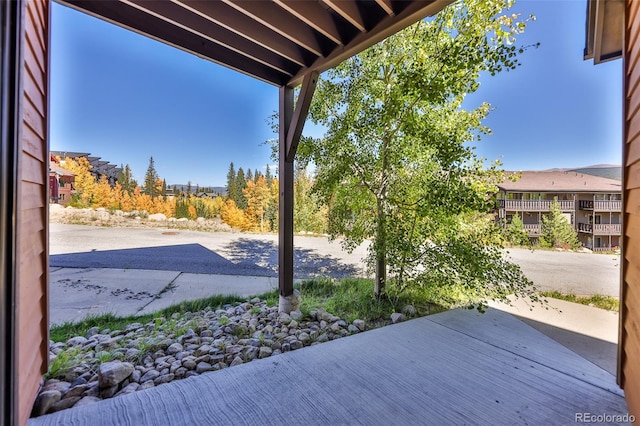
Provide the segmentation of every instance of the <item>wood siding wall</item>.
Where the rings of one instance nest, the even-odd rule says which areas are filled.
[[[47,296],[48,274],[48,202],[48,122],[47,118],[48,104],[48,78],[49,10],[50,4],[48,0],[28,0],[24,14],[24,27],[21,110],[23,121],[18,157],[18,197],[17,234],[19,238],[17,245],[17,323],[19,339],[17,343],[17,373],[19,424],[26,424],[43,375],[46,371],[48,362],[48,301]]]
[[[625,258],[622,263],[621,314],[619,371],[620,384],[624,388],[630,412],[640,418],[640,62],[640,14],[640,1],[627,0],[625,25],[624,86],[625,97],[624,114],[625,118],[623,156],[623,181],[624,195],[623,199],[624,219],[623,253]]]

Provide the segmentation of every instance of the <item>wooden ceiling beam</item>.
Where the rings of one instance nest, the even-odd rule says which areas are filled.
[[[315,0],[274,0],[274,2],[287,11],[335,43],[339,45],[344,45],[343,40],[335,19],[328,10],[324,8]]]
[[[219,1],[175,0],[171,1],[193,12],[212,22],[217,24],[255,43],[264,47],[293,62],[302,66],[308,66],[316,57],[288,39],[268,28],[261,25],[251,18],[231,7]]]
[[[221,0],[223,2],[275,32],[304,48],[308,50],[317,56],[325,56],[333,46],[327,46],[327,42],[323,43],[319,39],[320,34],[314,32],[314,30],[304,23],[276,4],[270,1],[243,1]]]
[[[375,0],[379,7],[380,6],[387,14],[392,16],[395,15],[394,9],[391,0]]]
[[[355,1],[335,0],[322,0],[323,2],[355,27],[361,32],[366,32],[367,28],[365,24],[364,18],[356,2]]]
[[[272,68],[290,76],[299,69],[299,64],[294,63],[271,51],[241,36],[203,18],[199,15],[170,2],[162,2],[143,0],[121,0],[122,2],[195,34]]]
[[[367,48],[379,42],[425,17],[433,15],[439,11],[454,0],[436,0],[431,2],[421,1],[416,1],[409,3],[401,10],[396,12],[396,16],[387,16],[368,32],[364,33],[360,33],[343,48],[334,50],[330,55],[324,58],[320,58],[313,64],[309,67],[303,69],[288,82],[288,86],[292,87],[296,87],[301,84],[305,75],[313,71],[317,71],[322,72],[338,65],[345,60],[361,52]]]

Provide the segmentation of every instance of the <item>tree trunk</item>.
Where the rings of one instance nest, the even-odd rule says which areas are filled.
[[[374,289],[374,295],[379,299],[384,293],[386,282],[386,226],[385,221],[386,219],[382,199],[377,199],[377,217],[378,219],[375,245],[376,265],[376,273]]]

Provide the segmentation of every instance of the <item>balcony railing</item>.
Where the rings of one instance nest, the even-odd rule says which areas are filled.
[[[605,246],[603,247],[594,247],[590,249],[594,252],[606,252],[619,250],[619,248],[614,246],[614,247]]]
[[[593,233],[596,235],[621,235],[621,224],[593,224]]]
[[[528,233],[529,236],[539,236],[541,233],[541,225],[539,224],[524,224],[523,226],[524,230]]]
[[[620,212],[622,209],[622,200],[609,200],[607,201],[593,201],[593,207],[594,211],[605,211]]]
[[[553,200],[500,200],[500,207],[512,211],[549,211]],[[575,210],[575,205],[573,200],[559,200],[560,209],[565,211]]]
[[[607,211],[616,212],[620,212],[622,208],[622,202],[619,200],[579,200],[579,208],[582,210]]]
[[[578,232],[591,233],[595,235],[621,235],[621,224],[598,224],[578,223]]]
[[[589,234],[593,233],[593,225],[586,223],[578,223],[578,232],[591,233]]]

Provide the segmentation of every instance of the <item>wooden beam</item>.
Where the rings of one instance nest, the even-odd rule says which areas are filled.
[[[328,10],[324,8],[318,3],[312,0],[300,1],[302,0],[274,0],[275,3],[325,36],[338,45],[343,45],[343,40],[335,19]]]
[[[287,161],[286,140],[293,113],[293,89],[282,85],[279,90],[279,235],[278,268],[279,291],[281,298],[293,296],[293,255],[294,251],[293,240],[293,204],[294,188],[293,184],[294,174],[293,161]]]
[[[138,9],[210,41],[288,75],[292,75],[294,70],[298,69],[299,65],[270,50],[247,39],[213,22],[190,10],[172,2],[153,2],[146,0],[121,0],[122,2]]]
[[[358,6],[355,1],[335,0],[321,0],[361,32],[366,32],[367,30],[364,19]]]
[[[319,72],[313,72],[305,76],[301,89],[293,116],[287,133],[286,144],[286,157],[287,161],[294,161],[295,156],[302,132],[308,113],[311,101],[315,90],[319,75]]]
[[[395,14],[391,0],[375,0],[378,5],[389,15],[393,15]]]
[[[314,30],[303,22],[297,19],[277,5],[269,1],[241,1],[221,0],[224,2],[244,14],[268,28],[311,52],[317,56],[325,56],[329,47],[333,48],[333,46],[323,46]]]
[[[388,16],[383,19],[373,28],[366,32],[358,33],[358,35],[346,44],[343,49],[336,49],[325,58],[319,58],[310,67],[304,68],[286,84],[290,87],[295,87],[301,84],[303,77],[313,71],[322,72],[336,66],[345,60],[355,55],[425,17],[433,15],[439,11],[454,0],[435,0],[431,1],[417,1],[406,4],[405,8],[401,10],[397,9],[395,16]]]

